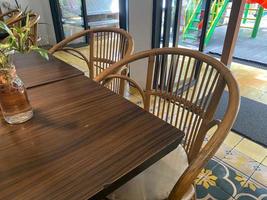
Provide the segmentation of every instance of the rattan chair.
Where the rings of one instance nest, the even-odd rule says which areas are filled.
[[[13,22],[13,21],[17,19],[22,15],[22,11],[18,9],[13,9],[15,10],[11,10],[5,13],[0,14],[0,20],[3,21],[8,25]]]
[[[218,149],[226,137],[234,122],[239,108],[240,97],[237,82],[228,68],[218,60],[193,50],[178,48],[164,48],[150,50],[138,53],[116,63],[94,79],[104,85],[110,84],[110,79],[122,79],[131,83],[131,87],[135,87],[139,91],[144,103],[144,109],[171,124],[184,132],[185,136],[181,146],[176,150],[159,161],[114,192],[116,199],[124,198],[122,199],[159,199],[159,196],[150,198],[154,186],[157,191],[162,190],[166,195],[167,189],[169,190],[166,196],[160,194],[162,198],[167,198],[171,200],[190,199],[194,198],[194,189],[193,185],[194,181],[205,165],[212,157]],[[143,60],[147,62],[147,66],[143,66],[146,73],[146,80],[145,91],[137,83],[129,77],[114,74],[124,66],[132,63]],[[228,106],[222,119],[220,120],[214,119],[214,115],[223,92],[225,88],[226,85],[229,93]],[[131,197],[131,188],[136,187],[149,187],[147,190],[138,192],[148,196]],[[217,128],[209,140],[205,145],[204,139],[208,132],[212,127]],[[167,187],[169,178],[173,180],[169,187],[164,190],[158,186],[163,179],[166,181],[160,187]],[[168,168],[172,169],[167,179],[163,178]],[[183,154],[181,150],[186,154],[186,159],[182,160]],[[178,172],[179,168],[183,168],[182,172]],[[175,163],[172,163],[174,159],[179,160]],[[145,180],[148,176],[151,180],[149,181]],[[150,183],[150,186],[145,186],[145,183]],[[176,177],[175,181],[169,177]],[[173,173],[180,173],[179,176]],[[155,178],[155,174],[160,176]],[[158,173],[154,173],[155,169]]]
[[[68,37],[51,48],[49,51],[52,54],[59,51],[63,51],[75,56],[84,61],[87,65],[89,72],[89,77],[93,78],[100,74],[103,70],[107,69],[110,65],[115,63],[124,58],[132,54],[133,50],[133,42],[132,38],[129,33],[128,33],[122,29],[109,27],[103,28],[98,28],[87,30],[80,32]],[[76,48],[69,47],[68,45],[79,39],[84,38],[86,36],[89,42],[88,51],[85,53]]]
[[[38,14],[34,13],[30,13],[29,15],[28,13],[29,19],[29,26],[28,26],[30,29],[29,41],[28,42],[34,45],[36,45],[39,39],[38,36],[38,22],[40,18],[40,16]],[[8,24],[8,26],[12,28],[13,27],[19,27],[23,28],[25,27],[25,23],[26,21],[27,15],[22,15],[20,16]],[[2,39],[3,42],[6,39]]]

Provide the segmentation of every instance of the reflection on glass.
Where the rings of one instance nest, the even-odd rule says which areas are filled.
[[[179,45],[183,47],[187,47],[191,49],[197,49],[199,45],[199,41],[203,20],[202,22],[204,12],[202,12],[203,2],[204,1],[198,0],[184,0],[186,1],[182,1],[181,18],[181,24],[179,32]]]
[[[187,0],[183,1],[182,10],[181,24],[179,45],[186,47],[192,48],[193,49],[197,49],[199,45],[201,33],[203,28],[206,0]],[[211,44],[215,42],[215,45],[222,41],[224,37],[217,37],[219,34],[224,35],[226,28],[229,10],[230,0],[213,0],[211,4],[208,22],[206,33],[205,42],[205,47],[207,51],[212,46]],[[218,30],[221,33],[217,34]]]
[[[105,26],[114,27],[119,27],[119,0],[86,0],[87,16],[88,25],[90,28],[99,27],[107,27]]]
[[[65,37],[67,37],[73,35],[73,34],[81,31],[84,30],[84,22],[82,12],[82,4],[81,0],[59,0],[60,10],[61,8],[62,20],[63,28]],[[75,41],[75,43],[81,43],[85,41],[85,38],[80,38],[80,39]]]
[[[176,31],[172,28],[174,28],[174,24],[176,23],[175,18],[176,6],[176,2],[175,0],[171,0],[171,15],[169,24],[170,28],[169,37],[169,41],[167,41],[167,44],[169,45],[164,44],[166,45],[163,44],[164,32],[164,24],[167,23],[166,14],[166,0],[163,0],[162,3],[162,11],[161,16],[162,14],[161,31],[161,35],[160,48],[165,47],[167,46],[172,47],[173,42],[173,35],[175,34],[174,31]]]
[[[85,27],[91,28],[102,27],[119,27],[119,0],[86,0],[84,1],[86,8],[83,7],[83,0],[58,0],[59,4],[62,24],[65,38],[72,35],[85,29]],[[75,43],[83,43],[86,41],[84,36],[83,38],[76,39]],[[86,27],[84,23],[88,23]],[[85,16],[83,15],[85,10]]]

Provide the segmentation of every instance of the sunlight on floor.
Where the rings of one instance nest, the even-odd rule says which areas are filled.
[[[232,63],[231,68],[231,70],[236,78],[239,84],[241,96],[243,96],[262,103],[267,104],[267,70],[257,68],[241,64],[236,63]]]

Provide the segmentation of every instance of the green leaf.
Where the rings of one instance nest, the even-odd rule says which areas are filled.
[[[4,30],[5,31],[10,35],[8,36],[14,37],[14,35],[10,28],[2,21],[0,21],[0,29]]]
[[[31,37],[30,17],[30,13],[27,13],[26,20],[25,18],[25,23],[22,27],[18,25],[10,28],[3,22],[0,21],[0,31],[1,29],[5,31],[9,34],[9,35],[0,46],[0,50],[2,54],[3,57],[7,56],[6,53],[12,50],[14,50],[22,53],[26,53],[32,51],[38,52],[41,56],[47,59],[49,59],[48,53],[47,50],[38,47],[32,44]]]
[[[43,57],[48,60],[49,60],[48,51],[44,49],[40,48],[36,46],[32,46],[31,45],[30,50],[37,52]]]
[[[4,49],[10,48],[11,44],[10,43],[2,44],[0,42],[0,49],[6,50]]]

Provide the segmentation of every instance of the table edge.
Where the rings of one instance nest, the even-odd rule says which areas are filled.
[[[176,149],[181,142],[185,134],[178,129],[177,130],[179,135],[178,138],[163,149],[156,153],[148,159],[135,168],[130,171],[126,174],[115,181],[103,187],[104,188],[95,195],[89,198],[89,200],[99,200],[103,199],[110,194],[120,187],[139,174],[144,171],[158,161],[171,152]]]

